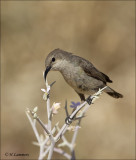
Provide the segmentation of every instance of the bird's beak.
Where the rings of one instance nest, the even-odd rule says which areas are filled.
[[[44,77],[46,83],[46,79],[47,75],[51,68],[51,66],[47,66],[45,72],[44,73]]]

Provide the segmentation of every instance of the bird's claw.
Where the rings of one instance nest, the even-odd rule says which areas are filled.
[[[90,106],[92,103],[92,97],[90,95],[86,100],[86,101]]]

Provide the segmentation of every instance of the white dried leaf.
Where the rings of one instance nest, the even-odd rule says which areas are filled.
[[[52,114],[57,114],[58,113],[58,109],[61,107],[60,104],[61,103],[56,103],[54,102],[52,106],[52,110],[51,108],[52,112]]]
[[[45,89],[41,89],[41,91],[46,92],[46,90]]]
[[[75,126],[70,125],[67,129],[69,131],[75,131]]]
[[[36,113],[38,109],[37,105],[33,110],[34,113]]]
[[[35,112],[33,116],[34,118],[35,120],[37,118],[37,114]]]

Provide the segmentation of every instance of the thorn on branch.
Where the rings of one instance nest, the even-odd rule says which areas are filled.
[[[84,115],[82,116],[77,117],[73,120],[80,120],[85,117]]]
[[[50,86],[51,87],[57,82],[55,81],[51,83]]]
[[[65,109],[66,115],[68,118],[69,115],[67,107],[67,99],[65,102]]]
[[[50,97],[49,92],[47,95],[47,99],[51,98]]]
[[[65,120],[65,122],[68,126],[69,125],[72,123],[73,119],[72,118],[71,119],[69,115]]]

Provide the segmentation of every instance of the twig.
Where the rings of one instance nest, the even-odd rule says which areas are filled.
[[[46,81],[47,95],[47,108],[48,122],[48,130],[51,131],[51,115],[50,102],[49,93],[50,95],[50,85],[48,85],[47,79]]]
[[[38,143],[40,143],[40,138],[38,132],[36,128],[36,122],[35,118],[32,122],[32,120],[27,110],[26,113],[26,114],[29,120],[34,132],[37,139]]]
[[[47,160],[51,160],[54,148],[55,144],[55,142],[53,138],[51,143],[49,152]]]

